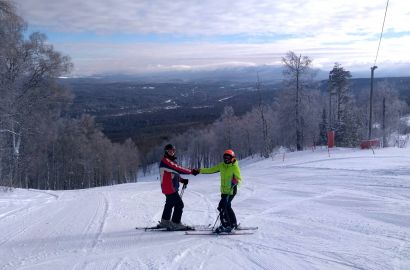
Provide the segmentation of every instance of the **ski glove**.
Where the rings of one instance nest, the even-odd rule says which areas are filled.
[[[200,169],[192,169],[192,174],[195,176],[200,173]]]
[[[235,178],[232,178],[231,183],[231,185],[232,187],[237,186],[238,182],[239,181]]]
[[[188,183],[189,181],[190,180],[186,179],[181,178],[180,182],[184,184],[186,186]]]

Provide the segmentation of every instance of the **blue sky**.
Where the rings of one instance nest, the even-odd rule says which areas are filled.
[[[29,31],[39,31],[45,33],[56,49],[71,57],[74,64],[73,75],[89,75],[105,73],[139,73],[156,71],[213,69],[232,66],[278,65],[282,56],[289,50],[312,57],[315,67],[330,70],[336,61],[349,69],[368,69],[374,62],[386,4],[386,0],[336,0],[323,1],[307,0],[277,1],[272,0],[224,1],[217,0],[199,1],[195,0],[185,1],[153,0],[149,1],[119,0],[23,0],[16,4],[20,14],[29,24]],[[384,36],[380,50],[377,64],[379,69],[410,65],[410,55],[408,51],[410,44],[410,3],[406,0],[393,0],[389,3]]]

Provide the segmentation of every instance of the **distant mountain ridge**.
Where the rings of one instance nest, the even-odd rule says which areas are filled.
[[[116,82],[127,81],[151,83],[164,83],[169,82],[173,83],[182,82],[222,82],[220,81],[243,83],[257,82],[257,74],[259,74],[260,81],[266,83],[276,83],[283,80],[283,67],[280,65],[262,65],[260,66],[253,66],[231,67],[220,68],[211,70],[201,70],[197,69],[189,70],[182,70],[142,73],[134,74],[112,73],[98,74],[91,76],[80,77],[83,79],[96,79],[107,82]],[[401,65],[396,68],[386,67],[379,67],[375,73],[375,78],[388,77],[403,77],[410,76],[410,65]],[[361,78],[370,78],[370,66],[368,69],[350,70],[354,79]],[[327,80],[329,71],[321,69],[313,69],[316,75],[313,79],[318,80]]]

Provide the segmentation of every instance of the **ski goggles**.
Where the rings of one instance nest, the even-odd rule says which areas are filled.
[[[225,163],[228,163],[232,161],[233,157],[229,155],[223,155],[223,161],[224,159]]]

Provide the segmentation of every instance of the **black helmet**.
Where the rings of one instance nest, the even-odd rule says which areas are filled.
[[[175,151],[175,147],[171,144],[167,144],[164,148],[164,153],[165,157],[169,158],[170,160],[174,161],[176,160]],[[169,152],[170,150],[174,150],[170,153]]]
[[[164,147],[164,151],[171,150],[175,150],[175,148],[172,144],[168,144]]]

